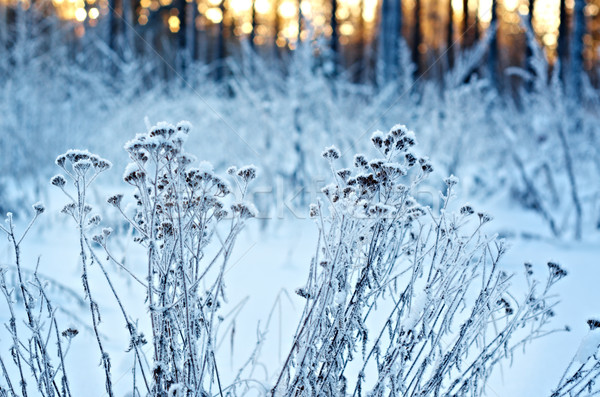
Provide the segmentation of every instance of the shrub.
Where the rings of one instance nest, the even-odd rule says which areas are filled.
[[[545,285],[540,285],[528,276],[529,290],[520,298],[509,289],[510,277],[497,266],[505,249],[503,241],[485,235],[482,230],[491,217],[483,213],[475,215],[472,206],[463,206],[458,213],[449,212],[448,206],[456,178],[446,178],[447,193],[443,198],[444,207],[439,215],[415,201],[413,194],[421,181],[433,170],[429,161],[413,155],[414,135],[403,126],[395,126],[387,134],[375,133],[371,141],[381,157],[369,160],[362,154],[355,157],[354,170],[334,169],[334,161],[340,154],[332,147],[322,155],[331,162],[333,183],[324,189],[329,208],[328,216],[323,204],[318,203],[310,210],[318,224],[320,239],[306,284],[296,292],[307,301],[289,353],[272,391],[272,395],[352,395],[395,396],[480,395],[494,366],[518,347],[544,334],[552,313],[553,300],[549,294],[554,284],[566,274],[558,265],[552,264]]]

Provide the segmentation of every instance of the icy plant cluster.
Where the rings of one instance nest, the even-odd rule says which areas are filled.
[[[590,329],[589,333],[582,341],[572,360],[569,364],[560,380],[558,386],[553,390],[552,397],[592,396],[600,393],[600,389],[597,380],[600,375],[600,362],[598,354],[598,350],[600,346],[600,320],[594,319],[589,319],[587,323]]]
[[[136,205],[133,216],[129,216],[122,206],[122,195],[109,197],[108,202],[119,209],[137,232],[135,239],[145,248],[147,256],[147,296],[152,325],[153,365],[150,379],[145,380],[150,386],[147,392],[155,396],[172,395],[176,389],[179,396],[193,391],[198,395],[207,392],[212,394],[218,375],[214,354],[216,332],[219,322],[219,309],[225,297],[224,274],[236,238],[243,227],[245,220],[256,215],[256,210],[252,204],[244,200],[249,184],[257,175],[253,165],[227,171],[234,177],[240,194],[235,199],[228,183],[214,173],[209,163],[203,163],[197,168],[192,166],[194,159],[182,149],[190,129],[189,122],[180,122],[177,126],[161,123],[151,129],[149,133],[138,135],[124,146],[131,160],[124,173],[123,179],[135,188],[134,198]],[[210,258],[205,251],[213,239],[218,240],[218,247]],[[99,235],[96,240],[109,252],[103,235]]]
[[[102,219],[88,203],[89,188],[97,176],[111,167],[111,163],[87,151],[70,150],[57,158],[56,163],[64,172],[51,178],[51,184],[60,189],[69,200],[61,212],[72,218],[79,233],[79,246],[84,296],[88,304],[90,319],[104,373],[106,392],[110,397],[115,395],[111,360],[103,341],[100,309],[92,291],[88,275],[90,266],[96,265],[100,268],[117,303],[130,337],[129,351],[135,356],[133,387],[134,395],[173,396],[214,394],[214,388],[221,388],[214,352],[217,328],[222,320],[219,310],[225,300],[224,274],[236,239],[247,219],[256,216],[256,208],[244,199],[249,185],[258,173],[253,165],[227,170],[236,182],[236,195],[226,181],[214,173],[209,163],[202,163],[197,168],[192,166],[194,159],[182,149],[190,129],[189,122],[180,122],[176,127],[162,122],[145,134],[140,134],[124,146],[131,160],[122,178],[135,188],[133,214],[125,207],[122,193],[109,197],[107,202],[118,209],[135,230],[135,239],[146,251],[147,275],[140,278],[116,260],[109,247],[112,231],[110,227],[101,227]],[[0,284],[11,313],[9,332],[13,341],[11,353],[20,378],[13,380],[2,359],[0,365],[7,387],[0,386],[0,396],[28,396],[27,380],[34,378],[40,396],[72,396],[64,363],[65,346],[79,331],[74,328],[62,329],[58,323],[54,309],[36,272],[32,281],[25,280],[20,260],[20,243],[37,217],[44,212],[44,205],[34,204],[35,217],[21,238],[16,236],[11,214],[7,219],[8,227],[0,229],[7,234],[14,247],[19,291],[16,297],[2,270]],[[106,267],[108,261],[120,267],[147,290],[146,300],[150,314],[151,336],[147,337],[137,329],[137,321],[130,317]],[[14,308],[15,297],[25,303],[28,337],[19,332]],[[141,347],[148,343],[152,343],[152,359],[148,360]],[[58,356],[49,350],[54,343],[58,348]],[[99,248],[104,251],[105,256],[98,253]]]
[[[70,150],[55,160],[64,173],[52,177],[51,184],[62,190],[69,201],[61,211],[73,220],[78,233],[83,290],[108,395],[116,396],[111,360],[104,343],[102,318],[89,275],[90,266],[99,267],[122,315],[129,337],[128,350],[134,359],[131,388],[133,396],[242,396],[258,390],[264,396],[482,396],[494,368],[532,340],[556,331],[548,326],[555,306],[554,285],[567,274],[557,263],[549,262],[545,282],[535,281],[531,264],[525,264],[525,292],[516,292],[510,287],[511,277],[498,267],[505,248],[503,241],[486,235],[484,230],[491,217],[467,204],[452,212],[452,197],[458,178],[446,178],[441,211],[435,212],[414,198],[419,185],[434,171],[430,160],[415,154],[416,136],[404,126],[394,126],[388,133],[376,132],[371,139],[377,158],[356,154],[352,168],[336,168],[342,153],[332,145],[321,154],[330,164],[332,183],[322,189],[327,201],[310,205],[310,215],[318,226],[319,238],[306,283],[295,291],[306,302],[284,362],[270,381],[258,381],[247,368],[255,366],[266,333],[259,333],[258,345],[231,384],[223,384],[215,354],[218,329],[224,318],[221,308],[227,303],[224,278],[235,242],[247,219],[256,216],[256,208],[246,200],[249,184],[258,176],[255,166],[231,167],[226,171],[235,182],[235,190],[205,162],[194,168],[195,161],[183,148],[191,126],[186,121],[174,126],[162,122],[124,145],[131,161],[122,178],[135,190],[131,197],[119,194],[108,197],[108,204],[117,209],[134,230],[134,239],[145,252],[145,275],[137,275],[117,260],[111,251],[111,240],[122,237],[102,225],[102,218],[88,203],[90,184],[112,165],[89,151]],[[0,397],[40,395],[46,397],[72,397],[65,357],[79,329],[61,326],[48,292],[52,285],[22,267],[21,243],[37,218],[46,210],[40,202],[33,206],[34,217],[24,232],[17,236],[11,213],[7,217],[7,227],[0,226],[14,249],[14,280],[7,279],[8,267],[0,267],[0,288],[9,310],[8,332],[12,364],[0,354]],[[589,320],[590,331],[551,396],[566,397],[597,393],[595,382],[600,374],[598,355],[600,321]],[[131,315],[111,278],[109,263],[123,270],[145,289],[150,324],[146,336]],[[23,326],[18,318],[24,309]]]
[[[354,169],[334,169],[334,162],[340,156],[336,148],[329,148],[322,155],[331,162],[334,182],[323,190],[329,201],[328,216],[322,204],[315,204],[310,211],[319,226],[320,239],[306,284],[296,292],[307,300],[291,349],[272,392],[274,396],[348,395],[399,396],[480,395],[494,366],[524,343],[548,332],[546,326],[552,314],[551,288],[566,273],[553,263],[544,286],[530,279],[526,296],[516,297],[509,292],[509,276],[497,268],[504,249],[503,241],[486,237],[480,230],[491,218],[467,205],[455,214],[446,210],[456,178],[448,178],[443,210],[439,216],[419,204],[411,194],[432,168],[428,160],[413,154],[414,136],[403,126],[395,126],[387,134],[375,133],[371,141],[382,157],[370,160],[362,155],[355,156]]]
[[[21,259],[21,243],[35,221],[46,210],[40,202],[33,206],[34,217],[21,237],[17,237],[11,213],[7,217],[7,228],[0,227],[7,236],[13,247],[15,260],[14,264],[18,277],[17,292],[6,281],[6,269],[1,270],[0,286],[11,314],[8,330],[12,338],[11,353],[18,375],[18,381],[12,382],[4,361],[0,357],[0,364],[8,389],[0,388],[0,395],[16,396],[18,389],[23,397],[28,395],[28,379],[35,382],[38,395],[47,397],[71,395],[69,380],[64,358],[72,337],[78,334],[78,330],[71,328],[64,329],[59,326],[56,315],[56,310],[47,294],[48,283],[40,280],[37,273],[37,267],[32,277],[26,278]],[[80,235],[80,255],[82,263],[82,280],[85,297],[88,302],[92,325],[101,355],[101,362],[107,377],[107,390],[111,389],[110,376],[110,359],[104,348],[98,327],[101,320],[98,306],[92,295],[88,279],[88,268],[95,260],[86,232],[100,221],[100,216],[92,214],[92,207],[87,204],[86,197],[87,188],[98,175],[111,167],[110,162],[86,151],[71,150],[56,159],[56,163],[68,176],[56,175],[51,180],[52,185],[59,187],[71,201],[61,211],[69,215],[75,222]],[[23,301],[25,308],[27,327],[19,329],[16,317],[15,301]],[[71,180],[75,188],[74,196],[66,190],[67,178]]]

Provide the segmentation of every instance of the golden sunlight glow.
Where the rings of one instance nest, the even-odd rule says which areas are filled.
[[[455,13],[462,14],[463,10],[463,4],[462,0],[451,0],[452,7]]]
[[[252,24],[249,22],[244,22],[241,28],[242,33],[245,34],[250,34],[252,31]]]
[[[175,15],[171,15],[168,19],[168,22],[169,28],[172,33],[176,33],[179,31],[180,27],[180,22],[179,18]]]
[[[276,45],[283,48],[295,48],[297,40],[313,40],[319,36],[330,37],[332,33],[331,22],[332,5],[331,0],[184,0],[197,8],[198,12],[194,17],[193,25],[199,30],[207,29],[213,24],[223,23],[227,28],[224,32],[235,36],[248,35],[255,29],[253,40],[258,45]],[[481,38],[492,21],[492,4],[496,1],[501,45],[514,50],[508,51],[515,62],[521,62],[517,53],[523,44],[523,29],[521,16],[528,16],[530,0],[468,0],[469,24],[478,23],[478,29],[471,29],[471,38],[466,38],[468,45],[472,44],[476,30]],[[382,0],[337,0],[336,16],[340,45],[367,45],[373,41],[378,33]],[[452,5],[455,38],[462,37],[465,0],[421,0],[421,10],[423,42],[419,49],[424,53],[440,50],[446,43],[446,28],[448,21],[448,4]],[[100,26],[99,20],[110,13],[108,0],[17,0],[0,0],[0,6],[30,8],[43,2],[50,5],[61,20],[80,22],[74,26],[76,36],[84,34],[86,29]],[[533,26],[537,38],[543,46],[551,62],[557,56],[560,0],[536,0],[532,18]],[[153,21],[162,22],[172,33],[179,32],[181,23],[174,0],[138,0],[135,15],[137,25],[146,25]],[[588,32],[585,38],[585,58],[594,62],[600,58],[600,0],[586,0],[585,13],[587,18]],[[403,6],[404,33],[410,42],[412,35],[411,30],[414,25],[414,14],[415,0],[398,0]],[[568,20],[572,21],[574,0],[565,0],[569,14]],[[150,18],[159,12],[161,18]],[[588,62],[586,68],[591,68],[592,64]]]
[[[206,12],[206,16],[212,23],[216,24],[220,23],[223,19],[223,15],[221,10],[218,8],[209,8]]]
[[[310,16],[311,14],[312,9],[310,1],[306,0],[302,0],[300,6],[301,12],[302,12],[304,16]]]
[[[479,7],[477,11],[480,23],[485,27],[489,26],[492,16],[492,10],[493,0],[479,0]]]
[[[344,22],[340,27],[339,29],[341,34],[344,35],[349,36],[353,34],[355,30],[352,24],[348,22]]]
[[[507,11],[512,12],[516,10],[519,4],[519,0],[504,0],[504,7]]]
[[[77,8],[75,12],[75,18],[77,21],[82,22],[86,19],[87,15],[87,13],[85,9],[83,8]]]
[[[270,1],[268,0],[255,0],[255,9],[257,13],[264,14],[268,14],[271,9]]]
[[[295,16],[296,14],[296,8],[294,4],[290,1],[285,1],[280,4],[280,5],[278,9],[279,15],[284,18],[291,18]]]
[[[377,5],[378,1],[376,0],[364,0],[364,8],[362,14],[363,19],[367,22],[374,22],[377,10]]]
[[[523,3],[519,5],[518,10],[519,14],[524,15],[528,15],[529,11],[529,6],[526,4]]]
[[[242,14],[252,9],[252,0],[230,0],[229,5],[229,6],[233,11],[236,15]]]

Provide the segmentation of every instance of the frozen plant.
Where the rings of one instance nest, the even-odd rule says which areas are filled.
[[[492,218],[466,204],[456,214],[449,211],[448,206],[457,177],[447,178],[442,211],[438,214],[419,204],[412,194],[420,183],[433,170],[430,161],[414,154],[415,136],[403,126],[395,126],[387,133],[376,132],[371,140],[380,157],[369,160],[365,155],[356,155],[353,169],[337,169],[333,166],[341,153],[333,146],[322,154],[330,162],[333,182],[323,189],[329,209],[319,202],[311,207],[311,215],[317,222],[320,238],[306,284],[296,291],[306,302],[292,345],[271,392],[273,396],[345,395],[360,396],[478,396],[483,393],[487,380],[495,366],[529,341],[551,332],[547,327],[555,303],[550,295],[552,286],[567,273],[553,262],[545,285],[534,281],[526,268],[528,288],[523,296],[510,291],[510,276],[500,270],[498,264],[505,250],[503,241],[485,235],[482,229]]]
[[[551,397],[563,397],[590,396],[600,394],[600,389],[597,384],[597,379],[600,375],[600,356],[598,352],[600,345],[600,321],[596,319],[590,319],[586,322],[590,328],[589,332],[582,341],[576,353],[566,369]]]
[[[49,298],[46,290],[47,282],[43,282],[38,275],[39,259],[33,277],[28,277],[22,264],[21,243],[37,219],[46,209],[40,202],[33,205],[34,215],[25,231],[18,237],[12,214],[7,214],[6,227],[0,225],[0,230],[5,233],[13,248],[17,281],[13,285],[6,280],[7,267],[0,266],[0,289],[6,301],[10,321],[5,325],[11,340],[10,351],[13,363],[16,368],[17,378],[12,378],[6,362],[0,354],[0,373],[6,384],[6,388],[0,385],[0,396],[37,395],[45,397],[64,396],[71,396],[65,361],[66,351],[72,337],[78,333],[77,329],[61,330],[56,317],[56,309]],[[24,326],[20,325],[19,312],[17,303],[23,303],[25,313]],[[36,392],[28,384],[28,380],[33,381]]]
[[[111,373],[111,363],[109,355],[105,349],[99,329],[101,314],[98,304],[94,298],[90,286],[88,270],[92,264],[97,263],[101,268],[110,285],[110,280],[102,264],[95,255],[90,244],[90,231],[101,222],[100,215],[92,213],[92,207],[87,203],[88,189],[92,182],[103,172],[110,169],[111,165],[109,161],[102,158],[85,150],[70,150],[58,156],[55,162],[67,176],[60,174],[51,178],[50,183],[59,188],[71,200],[63,208],[61,212],[72,218],[79,233],[79,243],[81,266],[81,276],[85,298],[88,302],[92,325],[96,341],[101,357],[102,366],[104,370],[106,391],[110,397],[114,396]],[[67,184],[68,178],[74,186],[73,196],[69,191]],[[112,292],[116,295],[111,283]]]
[[[124,173],[124,180],[135,188],[135,210],[131,216],[122,204],[123,195],[109,197],[108,202],[119,210],[136,231],[136,241],[145,248],[147,257],[146,289],[152,327],[153,361],[151,385],[148,393],[154,396],[191,395],[197,396],[214,393],[216,389],[221,390],[219,373],[214,353],[216,332],[220,322],[219,309],[225,299],[224,274],[236,239],[246,220],[256,215],[256,210],[252,203],[244,201],[248,186],[256,176],[256,169],[252,166],[238,168],[232,167],[227,171],[234,179],[240,194],[236,197],[226,181],[215,174],[210,164],[204,162],[198,167],[192,167],[193,158],[182,149],[190,129],[189,123],[181,122],[175,126],[162,122],[144,134],[139,134],[124,146],[131,160]],[[112,260],[107,244],[108,233],[104,233],[95,238]],[[214,240],[219,241],[213,249],[208,246]]]

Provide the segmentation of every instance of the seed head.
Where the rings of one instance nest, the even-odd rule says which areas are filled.
[[[81,159],[73,164],[73,167],[74,171],[81,175],[84,175],[92,165],[91,161],[87,159]]]
[[[594,330],[600,328],[600,320],[594,319],[589,319],[588,318],[587,323],[590,328],[590,330]]]
[[[460,208],[460,214],[465,215],[472,215],[474,212],[474,210],[471,205],[470,205],[467,204]]]
[[[62,336],[66,338],[70,339],[76,336],[79,332],[76,328],[72,327],[69,327],[69,328],[62,332]]]
[[[339,150],[334,146],[331,146],[327,148],[322,152],[322,156],[326,159],[331,160],[329,161],[339,159],[341,155]]]
[[[256,168],[254,165],[250,165],[242,167],[238,170],[237,175],[242,178],[245,182],[248,182],[256,178],[257,173]]]
[[[368,165],[368,161],[367,161],[365,156],[361,154],[357,154],[354,158],[354,163],[355,167],[359,168],[362,167],[367,167]]]
[[[188,134],[192,127],[192,124],[188,121],[183,120],[179,122],[178,122],[176,126],[177,131],[184,132],[182,133]]]
[[[66,180],[64,176],[59,174],[53,177],[52,177],[50,181],[53,186],[61,187],[61,188],[65,186],[66,184]]]
[[[42,213],[45,211],[45,207],[42,202],[36,202],[32,207],[37,215],[43,214]]]
[[[119,207],[121,203],[123,196],[122,194],[115,194],[117,195],[110,196],[107,200],[108,203],[116,207]]]

